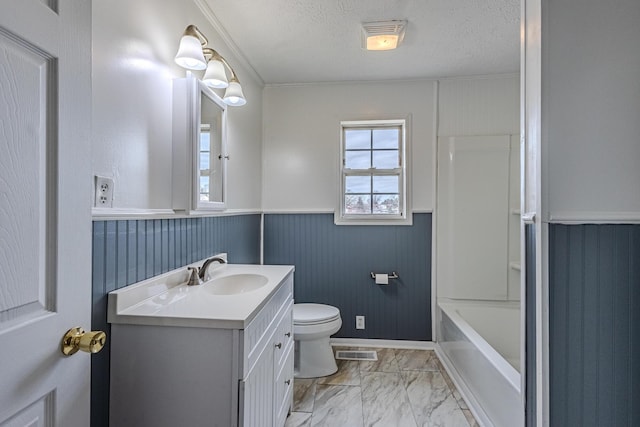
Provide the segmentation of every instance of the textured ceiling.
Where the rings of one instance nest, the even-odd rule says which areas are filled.
[[[342,81],[414,79],[516,72],[519,68],[519,24],[520,0],[261,0],[204,0],[222,28],[266,84]],[[398,49],[391,51],[368,52],[361,48],[361,22],[407,18],[408,24],[404,41]]]

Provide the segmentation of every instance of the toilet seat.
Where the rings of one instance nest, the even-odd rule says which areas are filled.
[[[294,304],[293,311],[293,319],[294,325],[317,325],[332,322],[340,318],[340,313],[337,308],[329,305],[307,303],[309,304]]]

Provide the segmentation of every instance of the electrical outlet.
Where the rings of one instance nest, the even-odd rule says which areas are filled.
[[[365,329],[365,316],[356,316],[356,329]]]
[[[109,208],[113,206],[113,200],[114,180],[110,178],[105,177],[95,176],[95,206]]]

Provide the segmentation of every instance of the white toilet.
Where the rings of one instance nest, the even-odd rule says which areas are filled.
[[[295,350],[295,357],[294,361],[295,377],[300,378],[313,378],[331,375],[338,370],[329,340],[330,336],[338,331],[342,324],[339,309],[330,305],[304,303],[306,304],[294,304],[293,311]]]

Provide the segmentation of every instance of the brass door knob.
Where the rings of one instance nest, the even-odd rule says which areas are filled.
[[[64,355],[69,356],[74,354],[79,350],[90,353],[96,353],[102,350],[106,341],[106,333],[99,331],[95,331],[85,332],[81,327],[75,327],[66,332],[62,339],[61,346],[61,350]]]

